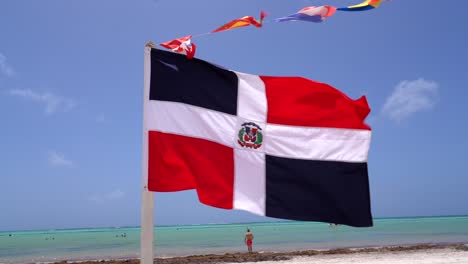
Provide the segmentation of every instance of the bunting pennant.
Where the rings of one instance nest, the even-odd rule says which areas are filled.
[[[362,11],[374,9],[380,6],[382,2],[391,0],[367,0],[362,3],[350,6],[337,8],[329,5],[319,6],[309,6],[297,11],[297,13],[275,19],[273,21],[277,22],[294,21],[303,21],[319,23],[334,15],[336,11]],[[241,27],[245,27],[251,25],[260,28],[263,26],[263,21],[267,14],[265,11],[261,11],[259,20],[257,20],[251,16],[245,16],[231,21],[212,31],[194,36],[195,37],[203,36],[209,34],[225,31]],[[185,37],[176,39],[162,43],[160,45],[177,53],[186,54],[188,59],[192,59],[194,57],[196,49],[196,45],[191,42],[192,35],[190,35]]]
[[[381,4],[382,0],[367,0],[357,5],[356,5],[345,7],[337,8],[337,10],[342,11],[363,11],[370,10],[376,8]]]
[[[312,6],[306,7],[300,10],[296,13],[288,16],[276,19],[275,20],[276,22],[293,21],[302,21],[315,22],[319,23],[323,21],[334,14],[336,10],[336,8],[331,6],[325,5],[327,6],[318,6],[320,7]]]
[[[244,27],[247,26],[252,25],[261,29],[263,20],[266,16],[266,13],[263,11],[261,11],[260,18],[260,20],[256,20],[254,17],[250,16],[245,16],[241,18],[233,20],[218,28],[212,31],[212,33],[214,33],[229,30],[240,27]]]
[[[191,41],[192,35],[190,35],[185,37],[176,39],[166,42],[160,44],[160,46],[164,47],[173,51],[177,53],[181,53],[186,54],[188,59],[192,59],[194,57],[196,50],[196,46],[193,42],[192,44]]]

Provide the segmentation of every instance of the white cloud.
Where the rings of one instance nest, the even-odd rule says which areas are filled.
[[[120,199],[124,197],[125,195],[125,193],[119,189],[115,189],[107,193],[99,194],[88,195],[87,200],[98,204],[102,204]]]
[[[41,103],[45,105],[45,114],[52,114],[58,111],[68,111],[75,107],[76,105],[72,100],[61,96],[56,95],[52,93],[38,93],[33,91],[29,89],[13,89],[8,92],[12,96],[16,96],[20,97],[36,102]]]
[[[439,86],[435,81],[428,81],[421,78],[413,81],[401,81],[394,89],[391,95],[386,101],[382,109],[382,114],[395,121],[400,121],[418,112],[432,109],[437,102]]]
[[[49,164],[55,167],[70,167],[74,166],[74,162],[66,158],[65,157],[63,154],[55,152],[56,151],[50,151],[48,155],[48,160]]]
[[[6,61],[6,57],[1,53],[0,54],[0,73],[1,73],[9,77],[13,76],[15,73],[13,69]]]

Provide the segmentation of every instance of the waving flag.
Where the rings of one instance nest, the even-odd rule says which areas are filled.
[[[218,28],[212,31],[212,33],[214,33],[229,30],[240,27],[244,27],[247,26],[252,25],[256,27],[262,27],[262,23],[264,18],[266,17],[266,13],[262,10],[260,16],[260,21],[254,20],[256,19],[251,16],[245,16],[241,18],[233,20]]]
[[[194,57],[196,50],[196,46],[193,42],[192,44],[191,41],[192,36],[190,35],[185,37],[176,39],[166,42],[160,44],[160,46],[164,47],[178,53],[182,53],[186,55],[188,59],[192,59]]]
[[[367,0],[359,4],[351,6],[339,8],[337,8],[337,10],[342,11],[361,11],[370,10],[376,8],[381,4],[382,0]]]
[[[145,70],[149,72],[150,79],[145,88],[144,119],[144,132],[148,143],[144,160],[147,164],[147,185],[149,191],[168,192],[195,189],[201,202],[207,205],[227,209],[241,209],[260,215],[285,219],[327,222],[362,227],[372,225],[370,206],[367,160],[372,130],[364,121],[370,110],[365,97],[353,100],[329,85],[298,77],[275,77],[259,76],[232,71],[198,59],[187,60],[183,55],[154,49],[147,53],[150,64]]]
[[[278,22],[291,21],[300,21],[317,22],[321,22],[335,13],[336,9],[335,7],[330,6],[326,5],[328,6],[322,6],[316,7],[314,6],[306,7],[300,10],[296,13],[288,16],[276,19],[274,20]]]

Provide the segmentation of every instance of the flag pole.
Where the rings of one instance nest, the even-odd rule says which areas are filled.
[[[144,53],[144,85],[143,108],[143,128],[142,151],[142,195],[141,218],[141,231],[140,254],[140,264],[153,264],[154,258],[154,194],[148,190],[148,131],[146,125],[146,102],[149,97],[150,78],[151,66],[151,49],[156,47],[154,43],[149,41],[145,44]]]

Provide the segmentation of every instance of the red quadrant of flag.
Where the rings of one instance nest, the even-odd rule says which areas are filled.
[[[234,163],[234,149],[206,140],[172,134],[160,133],[162,132],[149,131],[148,176],[149,176],[148,187],[150,191],[157,191],[166,192],[196,189],[201,202],[208,205],[220,208],[229,209],[233,208]],[[194,177],[198,175],[203,175],[203,177]],[[160,175],[163,177],[156,177]]]
[[[267,122],[273,124],[290,125],[294,126],[315,127],[345,128],[370,130],[370,127],[366,124],[363,121],[370,111],[365,96],[357,100],[353,100],[340,91],[327,84],[314,81],[299,77],[273,77],[259,76],[265,84],[265,88],[268,105]]]

